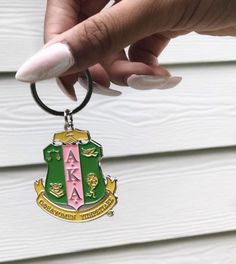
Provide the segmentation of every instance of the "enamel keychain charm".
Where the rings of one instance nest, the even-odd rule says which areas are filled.
[[[58,116],[64,116],[65,122],[64,131],[59,133],[54,134],[53,142],[43,150],[44,159],[48,166],[47,176],[44,184],[43,179],[40,179],[34,184],[37,195],[37,203],[39,207],[51,215],[62,220],[73,222],[84,222],[96,219],[104,215],[113,216],[113,209],[117,202],[117,197],[115,196],[116,186],[116,180],[113,180],[108,176],[104,178],[100,165],[100,161],[103,155],[101,145],[92,140],[88,131],[79,130],[74,128],[73,121],[73,114],[75,114],[84,108],[90,100],[93,89],[92,79],[88,70],[85,72],[88,84],[87,94],[82,104],[72,111],[66,110],[62,112],[51,109],[42,102],[37,93],[35,83],[31,83],[31,90],[34,100],[42,109],[51,114]]]

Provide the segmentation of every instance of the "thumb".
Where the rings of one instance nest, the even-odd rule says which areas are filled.
[[[59,76],[70,69],[70,73],[84,70],[90,66],[102,61],[107,56],[121,50],[125,47],[134,42],[158,31],[162,31],[166,30],[166,26],[161,26],[169,24],[164,22],[164,15],[163,8],[156,8],[159,1],[155,0],[144,1],[142,0],[124,0],[110,8],[104,10],[96,15],[91,17],[52,39],[47,45],[27,61],[23,65],[16,74],[16,78],[21,81],[32,82]],[[156,18],[162,22],[157,24]]]
[[[138,1],[126,0],[128,1],[122,1],[110,8],[105,10],[70,29],[59,36],[52,42],[66,42],[69,46],[75,59],[75,63],[74,67],[78,71],[86,69],[90,66],[102,61],[106,57],[120,51],[130,44],[151,34],[154,29],[153,22],[151,23],[150,1],[146,2],[150,3],[142,3],[146,1]]]

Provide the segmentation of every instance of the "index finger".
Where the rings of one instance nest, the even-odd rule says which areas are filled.
[[[57,35],[62,33],[71,28],[77,24],[79,20],[79,16],[80,6],[78,1],[70,0],[65,1],[57,0],[48,0],[47,2],[47,6],[46,10],[44,28],[44,40],[45,44],[47,42]]]
[[[88,17],[95,14],[101,10],[110,0],[97,0],[96,3],[92,0],[83,0],[85,1],[71,0],[64,1],[58,0],[48,0],[45,18],[44,35],[44,43],[48,42],[56,36],[64,32],[73,27],[84,20]],[[57,82],[62,91],[72,99],[76,101],[76,95],[73,87],[76,82],[78,78],[78,74],[76,73],[65,77],[57,78]],[[101,79],[106,79],[105,77]]]
[[[109,0],[96,0],[96,2],[93,0],[80,0],[82,1],[70,0],[65,1],[57,0],[47,0],[47,4],[44,27],[44,38],[45,42],[47,42],[57,35],[62,33],[66,31],[87,18],[101,11],[105,7]]]

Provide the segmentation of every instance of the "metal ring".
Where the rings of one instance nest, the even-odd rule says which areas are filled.
[[[60,116],[64,116],[64,111],[58,111],[50,108],[41,101],[41,99],[40,99],[36,89],[36,85],[35,83],[31,83],[30,86],[32,95],[36,103],[45,111],[53,115]],[[73,110],[72,109],[71,114],[74,114],[78,112],[84,108],[86,106],[90,99],[93,91],[93,83],[91,75],[88,69],[87,71],[86,69],[85,74],[88,85],[87,93],[84,99],[80,105]]]

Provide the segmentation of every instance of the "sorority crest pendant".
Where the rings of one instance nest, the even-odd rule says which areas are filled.
[[[117,197],[115,196],[116,186],[116,180],[112,180],[108,175],[105,179],[100,166],[100,161],[103,155],[101,146],[90,138],[89,132],[72,128],[72,129],[54,135],[53,142],[44,149],[44,159],[48,166],[47,176],[44,185],[43,178],[35,182],[35,188],[37,195],[37,203],[39,207],[51,215],[60,219],[72,222],[84,222],[96,219],[104,215],[113,216],[112,208],[117,204]]]

